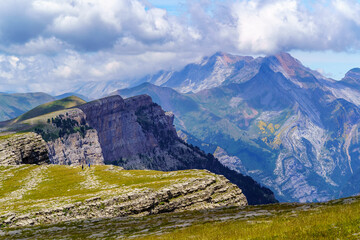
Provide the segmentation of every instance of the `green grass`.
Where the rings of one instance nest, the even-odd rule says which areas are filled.
[[[86,102],[78,97],[74,96],[70,96],[60,100],[58,100],[40,105],[18,117],[15,121],[18,122],[33,118],[53,112],[70,108],[86,103]]]
[[[104,239],[120,239],[127,238],[144,240],[153,239],[175,239],[220,240],[227,239],[231,240],[246,239],[360,239],[360,197],[354,197],[325,203],[309,204],[279,204],[256,206],[250,206],[243,208],[235,207],[198,211],[188,211],[180,213],[171,213],[133,218],[109,218],[86,221],[82,220],[49,225],[21,228],[2,229],[4,234],[4,239],[18,238],[43,239],[87,239],[91,238]]]
[[[173,172],[166,173],[158,171],[141,170],[123,171],[118,172],[112,171],[106,171],[107,166],[97,166],[98,169],[95,173],[99,180],[106,183],[111,184],[121,185],[125,187],[138,188],[146,187],[153,189],[159,189],[168,185],[176,181],[181,181],[181,179],[195,177],[193,170]],[[202,174],[206,175],[206,172],[198,172],[196,176],[198,176]]]
[[[0,166],[0,215],[7,211],[26,213],[46,207],[53,207],[85,200],[96,196],[105,199],[117,196],[121,193],[125,193],[133,189],[157,189],[168,186],[186,179],[209,174],[204,171],[189,170],[173,172],[166,172],[143,170],[139,170],[125,171],[118,167],[103,165],[91,166],[91,168],[85,167],[83,171],[81,166],[50,165],[44,166],[24,165],[19,167],[7,166]]]
[[[46,170],[46,179],[42,181],[37,185],[35,189],[27,192],[23,199],[24,200],[37,200],[55,198],[59,198],[72,196],[90,193],[91,191],[80,187],[80,183],[86,179],[86,177],[79,174],[81,170],[79,167],[68,167],[65,170],[63,166],[58,165],[54,165],[47,169]]]
[[[3,140],[9,139],[10,138],[16,135],[20,135],[23,133],[10,133],[12,134],[0,135],[0,141]]]
[[[181,213],[172,213],[136,218],[110,218],[91,220],[79,220],[55,224],[22,228],[8,228],[0,227],[0,239],[25,238],[50,239],[105,238],[109,239],[130,237],[134,239],[196,239],[201,240],[236,239],[360,239],[360,197],[346,198],[325,203],[301,204],[277,204],[258,206],[224,208],[200,211],[188,211]],[[104,165],[85,167],[84,171],[80,166],[72,166],[50,165],[44,166],[24,165],[22,166],[0,166],[0,216],[10,212],[25,214],[44,209],[50,209],[96,197],[103,199],[111,198],[135,189],[159,189],[186,179],[208,174],[206,171],[190,170],[171,172],[165,172],[145,170],[136,170],[126,171],[114,166]]]
[[[280,212],[270,216],[264,216],[256,217],[251,219],[231,220],[223,222],[212,222],[197,224],[187,228],[179,229],[169,233],[158,236],[148,236],[138,239],[165,239],[169,240],[174,239],[206,239],[210,240],[225,239],[233,240],[242,239],[360,239],[360,203],[358,198],[355,203],[347,204],[325,204],[317,206],[309,210],[298,210],[294,207],[284,212]],[[269,208],[275,208],[280,205],[273,205]]]
[[[1,178],[0,199],[4,197],[8,193],[14,192],[15,191],[21,188],[24,184],[23,179],[24,179],[29,175],[30,171],[36,168],[36,166],[26,165],[25,166],[17,167],[0,166]],[[6,170],[10,170],[11,171],[6,171]]]

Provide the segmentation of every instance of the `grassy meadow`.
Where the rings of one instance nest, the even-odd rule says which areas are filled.
[[[57,224],[12,228],[0,227],[0,239],[139,239],[143,240],[150,239],[169,240],[174,239],[212,239],[216,240],[229,239],[360,239],[360,197],[351,197],[323,203],[302,204],[298,203],[285,203],[255,206],[222,208],[199,211],[188,211],[180,213],[169,213],[139,217],[125,217],[70,221]],[[80,166],[60,166],[56,165],[42,166],[22,165],[24,166],[0,166],[0,215],[12,212],[25,213],[40,209],[54,207],[85,200],[97,196],[104,198],[114,196],[135,189],[143,189],[147,188],[158,189],[174,183],[208,173],[204,171],[189,170],[173,172],[165,172],[142,170],[126,171],[114,166],[92,166],[83,170]]]

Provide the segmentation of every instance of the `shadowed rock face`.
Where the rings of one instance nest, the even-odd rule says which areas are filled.
[[[13,135],[6,139],[0,140],[0,165],[8,165],[31,164],[46,164],[50,162],[45,142],[40,135],[33,133],[27,133],[25,134],[17,134]]]
[[[137,97],[131,98],[125,101],[119,96],[114,96],[96,101],[79,107],[85,113],[87,121],[91,127],[97,130],[102,150],[104,157],[105,163],[119,163],[123,159],[132,157],[139,154],[146,154],[151,152],[167,139],[171,140],[177,137],[176,132],[172,125],[171,117],[167,116],[160,106],[154,104],[149,96],[142,95]]]

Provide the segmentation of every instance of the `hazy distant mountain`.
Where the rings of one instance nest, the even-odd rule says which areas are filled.
[[[219,86],[228,79],[234,78],[236,76],[241,76],[240,78],[244,81],[252,77],[259,68],[259,59],[255,59],[252,57],[248,57],[236,56],[219,52],[210,57],[205,57],[198,63],[189,64],[179,71],[162,71],[154,75],[149,75],[142,79],[142,81],[150,82],[156,85],[161,86],[174,88],[180,92],[197,92],[202,90]]]
[[[71,91],[72,92],[85,96],[90,99],[97,99],[108,95],[112,92],[117,90],[118,89],[124,88],[128,86],[129,85],[123,82],[125,81],[110,80],[112,81],[93,81],[81,84],[74,87]],[[130,82],[134,82],[134,85],[137,82],[133,81],[128,81]]]
[[[55,98],[47,94],[43,93],[20,93],[12,94],[0,93],[0,121],[8,120],[14,118],[35,107],[41,104],[55,100]]]
[[[66,93],[59,95],[58,95],[54,97],[57,101],[58,100],[69,97],[74,96],[75,96],[84,100],[84,101],[88,102],[94,99],[84,96],[84,95],[72,92],[68,92],[70,93]]]
[[[225,159],[224,163],[231,162],[231,168],[238,164],[237,170],[243,172],[246,168],[246,173],[273,190],[279,199],[289,201],[321,201],[337,197],[360,193],[360,188],[355,179],[360,179],[360,146],[359,142],[360,114],[360,94],[358,84],[358,69],[351,70],[342,81],[337,82],[322,76],[317,72],[307,68],[287,53],[262,58],[240,57],[219,53],[196,64],[191,64],[178,72],[163,72],[145,79],[158,85],[171,87],[183,92],[192,91],[191,93],[183,94],[170,88],[144,84],[134,88],[118,91],[119,95],[130,96],[142,93],[148,94],[166,110],[175,112],[177,129],[190,134],[202,143],[198,146],[220,146],[223,150],[221,158],[234,156],[238,160],[230,162]]]

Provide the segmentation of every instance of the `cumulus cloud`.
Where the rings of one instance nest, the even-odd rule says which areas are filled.
[[[239,52],[243,54],[272,54],[280,51],[301,50],[309,51],[318,50],[348,51],[360,48],[360,5],[359,1],[347,0],[318,1],[309,6],[298,0],[245,0],[241,1],[234,1],[216,4],[215,10],[209,11],[200,8],[200,3],[192,4],[192,18],[197,27],[201,32],[203,37],[208,39],[209,42],[216,43],[218,48],[222,46],[218,42],[223,42],[226,47],[235,52]]]
[[[78,85],[88,81],[97,82],[113,80],[124,81],[124,87],[132,84],[129,80],[163,69],[176,69],[183,65],[200,57],[218,51],[227,51],[239,54],[272,54],[279,51],[302,50],[308,51],[317,50],[351,51],[360,49],[360,3],[355,0],[326,0],[317,1],[309,6],[298,0],[235,0],[219,1],[201,0],[188,2],[187,11],[177,16],[170,14],[164,9],[154,7],[145,0],[16,0],[12,1],[0,1],[0,91],[46,91],[52,93],[60,93],[71,89],[74,84]]]

